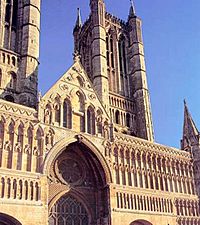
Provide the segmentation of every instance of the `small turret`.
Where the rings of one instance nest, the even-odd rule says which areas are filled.
[[[188,151],[192,148],[191,147],[199,144],[199,132],[190,114],[185,100],[184,101],[184,120],[183,131],[183,135],[181,143],[181,148],[184,150]]]

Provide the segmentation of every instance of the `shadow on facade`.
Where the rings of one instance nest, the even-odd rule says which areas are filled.
[[[37,98],[38,98],[37,94],[38,84],[37,76],[38,70],[38,66],[33,73],[29,75],[24,79],[19,74],[14,72],[15,71],[10,71],[5,74],[3,74],[1,67],[0,70],[0,84],[3,88],[3,90],[0,95],[0,98],[10,102],[12,102],[27,106],[34,108],[36,108],[37,104]],[[3,81],[8,81],[6,85],[3,84]]]

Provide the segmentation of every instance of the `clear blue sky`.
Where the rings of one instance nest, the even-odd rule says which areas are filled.
[[[151,99],[152,111],[156,142],[170,146],[179,147],[180,139],[182,135],[183,117],[183,99],[186,98],[191,113],[198,127],[200,128],[200,65],[200,0],[135,0],[136,10],[138,16],[142,18],[143,22],[143,33],[145,49],[147,70],[148,81]],[[41,49],[39,75],[39,88],[44,94],[53,84],[72,64],[73,40],[72,32],[76,16],[76,8],[81,7],[83,22],[89,14],[89,0],[48,0],[42,2],[41,41]],[[125,20],[127,19],[130,4],[128,0],[105,0],[107,11]]]

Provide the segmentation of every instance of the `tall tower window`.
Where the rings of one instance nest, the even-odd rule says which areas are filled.
[[[12,27],[16,27],[15,28],[17,27],[17,22],[18,8],[18,2],[19,1],[15,0],[13,2],[13,7],[12,22]]]
[[[117,90],[116,76],[115,65],[115,59],[114,55],[115,51],[114,39],[114,35],[111,30],[107,33],[106,40],[106,48],[107,64],[108,72],[109,82],[109,86],[111,91],[116,92]]]
[[[129,92],[127,88],[128,88],[128,81],[127,66],[126,49],[126,41],[124,35],[121,35],[120,39],[119,40],[118,47],[119,51],[119,55],[120,71],[121,88],[121,93],[124,95],[128,96],[129,94]]]
[[[7,0],[6,5],[5,21],[6,23],[10,24],[11,10],[11,1],[9,0]]]

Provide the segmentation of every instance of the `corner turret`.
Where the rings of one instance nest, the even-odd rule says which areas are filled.
[[[191,151],[191,148],[195,146],[196,144],[198,147],[199,143],[199,132],[192,118],[191,113],[190,115],[185,99],[184,101],[184,119],[183,130],[183,134],[181,142],[181,149],[187,151]]]

